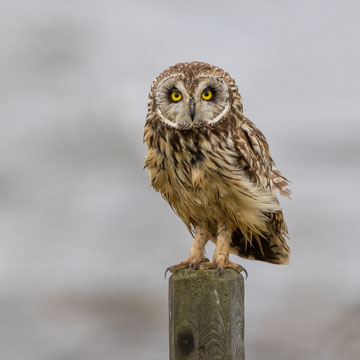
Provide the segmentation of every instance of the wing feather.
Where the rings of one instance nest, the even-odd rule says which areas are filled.
[[[258,185],[272,192],[276,189],[280,192],[281,195],[290,198],[291,193],[288,187],[289,182],[280,172],[276,167],[274,161],[271,156],[268,144],[265,137],[259,129],[249,120],[244,116],[238,127],[236,127],[234,135],[234,141],[241,158],[240,160],[242,167],[246,169],[251,180],[255,182]]]
[[[239,154],[239,161],[240,165],[246,172],[253,183],[269,192],[273,194],[276,200],[275,190],[278,190],[282,196],[290,197],[290,191],[288,188],[288,180],[282,176],[279,170],[275,167],[275,163],[270,154],[269,146],[264,135],[252,122],[244,116],[234,131],[233,137],[235,145]],[[248,258],[280,264],[285,264],[289,262],[289,258],[290,250],[285,239],[288,238],[288,231],[281,209],[280,211],[267,213],[268,220],[267,233],[260,237],[254,235],[255,241],[250,240],[249,244],[241,229],[237,229],[234,233],[232,239],[232,251],[240,256]]]

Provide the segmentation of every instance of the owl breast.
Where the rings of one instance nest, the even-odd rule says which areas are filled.
[[[146,157],[145,166],[149,169],[151,185],[163,196],[189,229],[199,226],[207,229],[211,235],[215,238],[218,223],[230,221],[235,229],[240,228],[246,231],[264,231],[264,224],[261,201],[270,202],[269,198],[262,200],[260,194],[255,193],[255,189],[239,162],[239,156],[232,141],[232,137],[223,129],[219,132],[208,129],[195,129],[180,133],[175,130],[154,131],[149,127],[145,132],[145,140],[150,147]]]
[[[150,180],[152,185],[155,190],[160,192],[164,199],[168,201],[170,205],[186,225],[190,228],[197,225],[216,230],[215,218],[219,218],[220,196],[220,191],[216,185],[210,181],[210,177],[203,160],[201,155],[192,154],[188,152],[180,153],[173,153],[171,159],[167,157],[155,150],[149,151],[146,160],[150,175]]]

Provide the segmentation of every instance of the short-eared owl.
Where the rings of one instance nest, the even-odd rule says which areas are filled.
[[[288,264],[290,251],[285,239],[289,235],[275,191],[289,197],[288,183],[275,166],[265,137],[243,113],[242,101],[233,78],[220,68],[202,62],[178,63],[162,72],[153,82],[149,96],[148,111],[144,133],[144,141],[148,147],[145,164],[149,171],[151,184],[155,190],[159,192],[185,224],[194,238],[192,247],[188,258],[180,263],[169,268],[172,272],[181,268],[217,269],[219,273],[225,268],[232,268],[239,271],[245,270],[242,266],[229,262],[229,252],[245,258],[259,260],[277,264]],[[208,239],[217,244],[212,262],[205,258],[204,249]]]

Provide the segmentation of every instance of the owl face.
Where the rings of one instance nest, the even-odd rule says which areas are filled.
[[[157,85],[155,89],[155,109],[161,121],[172,127],[180,129],[185,129],[207,125],[214,124],[224,117],[229,112],[231,98],[228,84],[224,78],[215,74],[202,73],[196,74],[179,73],[171,74],[162,78]]]

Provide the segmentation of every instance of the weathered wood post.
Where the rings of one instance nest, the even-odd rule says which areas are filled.
[[[242,275],[233,270],[227,269],[217,277],[215,270],[179,270],[172,275],[169,280],[169,321],[170,343],[170,360],[244,360],[244,283]]]

